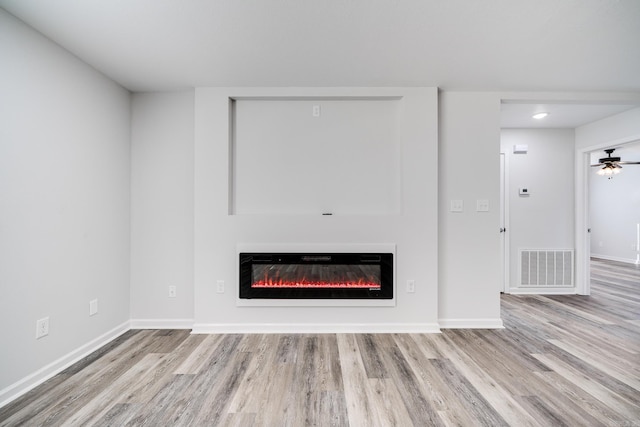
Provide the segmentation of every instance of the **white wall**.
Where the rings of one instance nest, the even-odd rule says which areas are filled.
[[[510,245],[509,285],[512,291],[518,291],[519,280],[518,271],[519,258],[518,249],[574,249],[574,129],[504,129],[501,133],[501,148],[507,157],[508,171],[508,180],[509,222],[506,226]],[[528,145],[527,154],[514,154],[514,145]],[[528,188],[529,195],[525,196],[519,194],[519,188]]]
[[[131,141],[132,147],[131,216],[131,318],[134,327],[190,327],[193,321],[193,143],[194,121],[194,91],[187,92],[134,94],[132,98],[132,122]],[[169,286],[176,286],[176,298],[168,298]]]
[[[130,166],[129,139],[129,96],[128,92],[0,9],[0,190],[0,281],[2,292],[0,300],[0,402],[17,390],[9,386],[28,376],[37,381],[38,370],[84,348],[94,340],[126,328],[129,317],[129,188]],[[47,316],[50,320],[50,334],[42,339],[35,340],[36,320]],[[89,302],[98,298],[100,313],[89,318]]]
[[[194,254],[194,318],[199,328],[210,327],[227,330],[289,324],[293,318],[299,324],[316,326],[328,321],[343,325],[364,325],[371,328],[395,323],[396,329],[438,324],[447,327],[501,327],[498,286],[500,281],[498,205],[499,171],[498,167],[500,95],[493,93],[443,93],[440,111],[440,146],[434,146],[436,128],[434,99],[420,108],[401,108],[400,120],[425,121],[424,145],[410,138],[401,159],[401,205],[398,214],[365,215],[353,212],[329,217],[306,215],[230,215],[230,195],[229,94],[268,94],[272,96],[295,93],[327,95],[330,89],[204,89],[196,89],[195,125]],[[397,243],[397,308],[374,307],[356,308],[236,307],[236,245],[244,243],[283,244],[318,244],[385,243]],[[176,228],[175,222],[186,222],[186,210],[177,215],[161,214],[163,208],[181,199],[178,191],[172,191],[165,201],[140,201],[136,195],[154,194],[165,170],[176,169],[182,174],[188,172],[182,159],[191,154],[189,144],[179,144],[177,139],[188,138],[185,124],[189,112],[170,111],[174,108],[189,109],[186,105],[160,94],[134,97],[133,256],[132,311],[135,322],[144,325],[166,317],[173,302],[166,298],[167,281],[154,273],[157,264],[143,259],[148,250],[158,260],[184,256],[186,240],[173,249],[165,248],[161,241],[164,227]],[[382,93],[393,94],[393,89],[345,89],[334,90],[333,95]],[[464,198],[467,208],[463,214],[450,214],[448,207],[451,198]],[[476,199],[489,199],[491,211],[480,213],[475,211]],[[140,238],[146,219],[160,214],[157,225],[149,226],[144,239]],[[406,294],[405,285],[408,279],[416,280],[416,294]],[[215,293],[216,280],[225,280],[227,287],[225,294]],[[176,137],[164,138],[166,120],[172,123],[168,125]],[[163,154],[152,154],[152,142],[161,144]],[[165,271],[188,273],[181,267],[172,266]],[[185,181],[181,191],[190,192],[189,184]],[[435,208],[439,210],[440,220],[436,220]],[[178,316],[187,318],[187,310]],[[169,116],[180,116],[177,122]]]
[[[500,312],[499,207],[500,97],[496,93],[443,92],[440,96],[440,134],[438,164],[439,192],[438,202],[439,206],[439,314],[441,327],[501,327]],[[464,212],[450,212],[450,200],[464,200]],[[489,212],[476,212],[476,200],[489,200]]]
[[[370,89],[366,88],[291,88],[233,89],[197,88],[196,92],[195,163],[195,329],[202,331],[261,330],[381,330],[421,330],[437,328],[437,93],[435,89],[389,88]],[[320,215],[229,215],[230,183],[229,98],[291,98],[300,96],[308,98],[327,97],[340,99],[389,96],[402,98],[401,140],[402,186],[402,209],[399,215],[338,215],[327,217]],[[399,285],[396,307],[236,307],[237,291],[236,249],[238,244],[353,244],[393,243],[397,245],[396,278]],[[409,279],[416,280],[416,294],[406,294],[405,282]],[[226,282],[226,293],[216,293],[215,286],[217,280]],[[256,179],[260,179],[260,171],[256,171]]]
[[[608,144],[612,144],[626,143],[635,140],[640,139],[640,108],[636,108],[577,128],[575,129],[575,138],[576,148],[582,149],[587,148],[608,148]]]
[[[329,320],[337,324],[374,326],[395,324],[396,328],[439,323],[446,327],[501,327],[498,288],[500,281],[498,204],[499,172],[498,168],[500,95],[493,93],[441,93],[439,148],[434,145],[436,124],[428,121],[436,115],[432,108],[407,110],[404,120],[427,120],[426,146],[411,140],[401,159],[402,205],[399,214],[383,215],[350,214],[327,217],[308,215],[230,215],[229,136],[229,94],[286,94],[297,89],[203,89],[196,89],[195,125],[194,254],[194,315],[196,324],[225,330],[288,324],[294,318],[299,324],[318,325]],[[244,243],[282,244],[363,243],[389,243],[398,243],[397,308],[273,308],[236,306],[236,245]],[[132,295],[134,319],[144,325],[166,317],[173,302],[165,298],[168,282],[155,275],[155,263],[139,264],[147,250],[160,260],[183,255],[185,241],[173,250],[161,246],[162,228],[186,220],[186,209],[179,215],[157,214],[179,197],[179,191],[172,192],[165,201],[140,201],[134,196],[132,241],[134,256]],[[179,104],[188,109],[185,105],[159,95],[145,95],[134,100],[134,194],[154,194],[165,170],[177,168],[182,173],[188,172],[182,160],[177,161],[183,166],[172,166],[171,158],[183,159],[191,153],[189,145],[176,143],[179,138],[163,139],[164,121],[171,121],[169,128],[186,137],[185,122],[190,113],[168,112]],[[161,141],[167,151],[149,160],[143,160],[143,139],[146,143],[144,150],[151,150],[151,141]],[[465,199],[465,213],[449,213],[449,199]],[[150,227],[144,239],[140,239],[141,228],[153,215],[160,215],[159,225]],[[490,200],[490,212],[475,212],[477,199]],[[404,287],[408,279],[416,280],[416,295],[407,294]],[[225,294],[215,293],[216,280],[225,280],[227,287]],[[187,273],[186,269],[173,266],[166,271]],[[354,93],[371,94],[372,90],[358,89]],[[326,95],[328,89],[316,89],[317,94]],[[170,119],[170,114],[183,117],[176,122]],[[185,181],[182,190],[189,193],[189,184]],[[137,217],[139,208],[145,210],[146,215]],[[349,89],[340,89],[337,94],[351,93]],[[435,215],[438,208],[440,219],[434,222]],[[144,133],[153,137],[137,138]],[[187,310],[178,316],[187,318]],[[438,226],[438,243],[434,238]]]
[[[338,214],[399,214],[401,210],[400,154],[401,148],[399,133],[401,100],[394,98],[366,100],[311,99],[295,100],[238,100],[234,102],[233,202],[232,211],[237,214],[305,214],[318,215],[324,212]],[[312,113],[314,106],[320,107],[320,114],[317,118]]]

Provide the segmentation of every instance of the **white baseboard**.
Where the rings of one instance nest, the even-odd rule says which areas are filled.
[[[199,334],[243,333],[440,333],[439,325],[436,323],[366,324],[262,324],[210,324],[196,323],[193,326],[192,334]]]
[[[636,260],[632,259],[616,257],[606,255],[594,254],[589,255],[593,258],[598,258],[606,260],[614,261],[632,264],[637,265],[637,264]]]
[[[93,340],[85,344],[44,367],[0,391],[0,407],[2,407],[39,385],[108,343],[129,330],[129,320]]]
[[[130,322],[130,328],[133,329],[192,329],[194,326],[194,319],[132,319]]]
[[[487,318],[489,319],[439,319],[439,323],[441,328],[446,329],[503,329],[504,326],[501,318],[495,319]]]

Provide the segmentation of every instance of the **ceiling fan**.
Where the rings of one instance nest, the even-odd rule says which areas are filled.
[[[596,173],[601,176],[608,176],[609,180],[614,175],[620,173],[623,165],[636,164],[640,165],[640,162],[625,161],[621,161],[621,157],[613,157],[612,155],[615,149],[612,148],[604,150],[608,157],[600,158],[598,164],[590,165],[593,167],[597,167],[604,166]]]

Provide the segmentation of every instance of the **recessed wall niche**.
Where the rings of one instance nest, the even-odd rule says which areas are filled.
[[[401,97],[377,97],[372,98],[264,98],[236,99],[232,101],[231,160],[231,214],[302,214],[306,215],[337,214],[387,215],[401,213],[400,155],[401,151],[399,129]]]

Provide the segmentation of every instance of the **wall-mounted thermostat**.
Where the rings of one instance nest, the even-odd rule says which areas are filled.
[[[529,189],[527,188],[519,188],[519,194],[522,195],[529,195],[530,193],[529,194]]]
[[[514,145],[513,150],[514,154],[527,154],[528,150],[528,145],[526,144],[517,144],[519,145]]]

